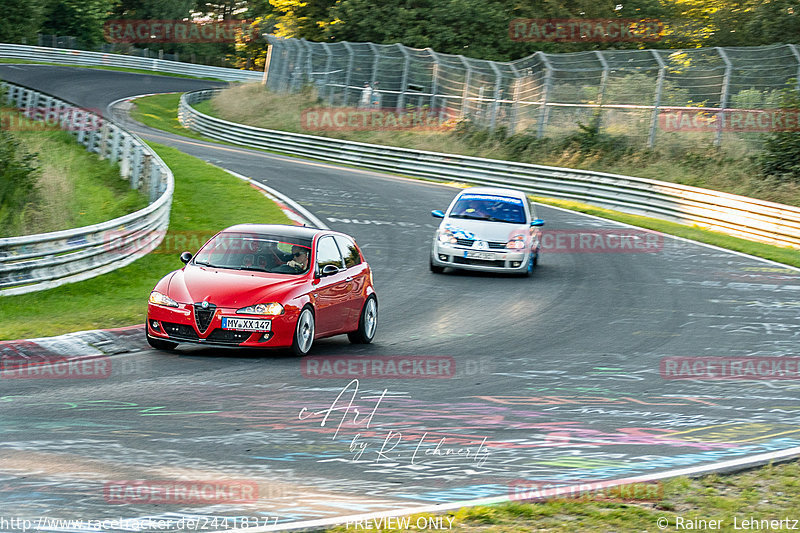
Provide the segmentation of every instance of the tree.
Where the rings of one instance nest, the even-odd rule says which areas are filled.
[[[2,17],[0,17],[0,42],[11,43],[35,43],[37,33],[43,17],[44,5],[44,0],[4,0]]]
[[[53,34],[74,36],[85,46],[92,47],[103,41],[103,24],[112,12],[118,0],[47,0],[44,12],[44,19],[42,31]]]

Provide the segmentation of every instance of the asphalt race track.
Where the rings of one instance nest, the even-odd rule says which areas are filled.
[[[788,369],[800,346],[800,274],[798,270],[665,236],[653,250],[552,251],[543,255],[532,279],[471,273],[431,274],[427,264],[435,223],[429,211],[446,208],[456,188],[176,137],[139,126],[138,133],[259,181],[293,198],[332,228],[354,235],[373,268],[380,306],[378,335],[372,346],[351,346],[345,337],[317,341],[310,357],[300,360],[283,353],[259,353],[183,347],[176,353],[150,351],[114,356],[109,377],[91,380],[0,380],[2,418],[0,516],[90,519],[158,517],[254,517],[282,524],[517,494],[521,488],[667,474],[678,469],[711,470],[720,462],[800,447],[800,381],[776,378],[775,369]],[[114,100],[139,94],[187,90],[220,85],[205,81],[63,67],[2,65],[1,79],[36,88],[83,106],[105,109]],[[109,496],[109,482],[170,479],[239,481],[259,485],[256,503],[158,504],[136,501],[120,504]],[[324,362],[353,355],[383,362],[426,358],[436,364],[408,378],[333,378],[322,372]],[[676,358],[728,357],[766,363],[755,380],[673,379],[691,376]],[[622,233],[631,229],[610,222],[539,205],[547,230]]]

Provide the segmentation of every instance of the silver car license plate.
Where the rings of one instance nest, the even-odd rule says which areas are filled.
[[[496,259],[496,255],[490,252],[472,251],[465,251],[465,257],[467,258],[474,259],[491,261]]]

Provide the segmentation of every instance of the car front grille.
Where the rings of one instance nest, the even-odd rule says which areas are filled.
[[[458,256],[453,256],[453,263],[457,264],[474,265],[493,267],[504,268],[506,265],[504,260],[499,260],[489,261],[462,257]]]
[[[210,333],[206,339],[208,342],[220,344],[230,344],[237,345],[248,340],[252,333],[248,331],[240,331],[224,330],[220,328],[216,328]]]
[[[216,310],[216,306],[212,304],[208,304],[206,308],[203,308],[202,304],[197,303],[193,305],[195,319],[198,329],[201,333],[206,331],[210,324]]]
[[[506,245],[506,242],[487,241],[488,249],[505,249]],[[456,244],[463,246],[472,247],[475,241],[474,239],[456,238]]]
[[[171,339],[180,340],[197,341],[199,337],[194,329],[189,325],[165,322],[162,322],[163,329],[168,334]]]

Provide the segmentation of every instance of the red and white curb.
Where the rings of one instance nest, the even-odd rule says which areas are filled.
[[[92,356],[113,355],[138,351],[149,349],[144,333],[144,324],[111,329],[81,331],[57,336],[7,341],[0,341],[0,364],[4,361],[43,363],[62,360],[66,358],[78,358]]]

